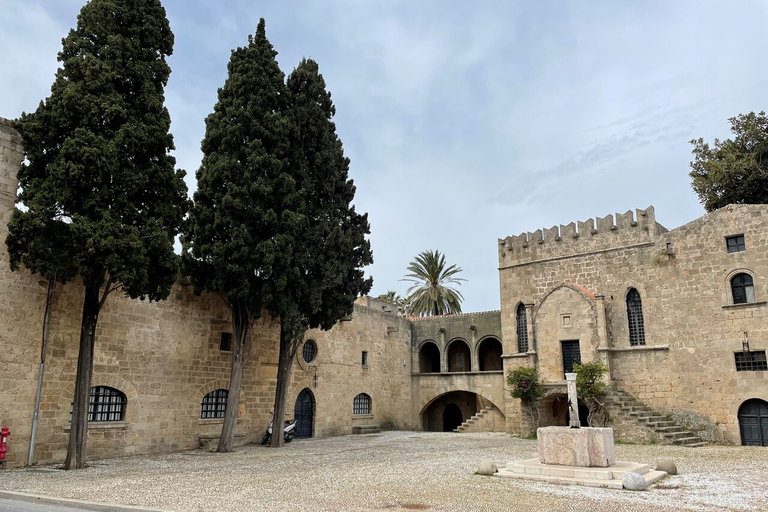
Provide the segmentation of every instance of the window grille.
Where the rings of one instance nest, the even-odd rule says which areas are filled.
[[[517,309],[516,317],[517,319],[517,330],[518,352],[523,353],[528,352],[529,347],[528,340],[526,312],[524,304],[520,304]]]
[[[632,288],[628,293],[626,298],[630,346],[645,345],[644,323],[641,299],[639,293],[636,289]]]
[[[750,352],[735,352],[735,363],[737,371],[768,371],[768,362],[766,358],[766,351],[752,351]]]
[[[230,351],[233,349],[231,348],[232,334],[230,333],[222,332],[221,334],[220,351]]]
[[[201,419],[216,418],[224,418],[226,410],[228,395],[228,389],[217,389],[205,395],[201,404]]]
[[[353,415],[367,415],[371,414],[371,409],[372,401],[370,396],[364,393],[360,393],[354,398],[353,403]]]
[[[731,286],[733,301],[734,304],[738,304],[751,303],[755,302],[755,296],[752,275],[741,273],[734,276],[731,280]]]
[[[729,253],[740,252],[745,251],[745,242],[744,235],[736,235],[738,236],[726,237],[727,251]]]
[[[311,363],[316,358],[317,350],[316,343],[312,340],[308,340],[303,344],[302,355],[303,360],[307,363]]]
[[[90,392],[87,421],[91,422],[123,421],[124,413],[127,400],[125,394],[118,390],[110,387],[102,386],[96,386],[91,388]],[[70,412],[70,423],[72,419],[72,406]]]

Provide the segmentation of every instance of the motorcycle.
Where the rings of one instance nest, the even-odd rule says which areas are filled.
[[[294,439],[295,435],[296,420],[295,419],[291,420],[285,420],[284,425],[283,433],[284,441],[287,443],[291,442]],[[262,440],[261,444],[264,445],[268,443],[271,439],[273,431],[273,424],[274,418],[269,423],[267,430]],[[269,415],[274,415],[271,411]]]

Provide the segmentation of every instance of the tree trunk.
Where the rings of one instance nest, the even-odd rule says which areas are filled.
[[[89,401],[93,368],[93,363],[95,332],[100,308],[99,292],[100,288],[99,283],[85,286],[85,294],[81,324],[79,352],[69,441],[67,454],[64,469],[81,469],[85,466],[87,433],[87,424]]]
[[[283,427],[285,419],[287,394],[291,376],[293,359],[295,356],[299,342],[303,337],[305,331],[301,331],[300,337],[296,334],[296,330],[288,326],[289,322],[285,321],[281,317],[279,362],[278,367],[275,398],[273,418],[273,431],[271,442],[271,447],[279,447],[284,444],[283,433]]]
[[[232,305],[232,315],[233,335],[235,346],[233,347],[232,364],[225,416],[219,441],[216,452],[232,452],[238,412],[240,392],[241,392],[243,372],[246,361],[250,337],[251,316],[248,311],[246,306],[239,302]]]

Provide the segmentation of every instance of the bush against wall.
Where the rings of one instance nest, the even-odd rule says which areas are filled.
[[[530,417],[532,429],[532,434],[539,426],[538,402],[544,393],[539,379],[538,370],[534,367],[521,367],[514,370],[510,370],[507,375],[507,383],[512,397],[520,399],[523,407]]]

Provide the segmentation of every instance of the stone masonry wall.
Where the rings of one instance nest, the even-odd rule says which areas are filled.
[[[125,455],[174,451],[197,447],[199,435],[219,434],[223,420],[200,419],[202,398],[210,391],[228,387],[232,353],[220,350],[221,334],[232,330],[229,311],[221,297],[208,294],[197,297],[183,278],[175,284],[167,300],[154,303],[129,299],[116,294],[109,297],[99,318],[96,335],[93,386],[109,386],[121,390],[127,397],[124,422],[92,422],[89,426],[88,457],[92,459]],[[397,428],[411,428],[417,421],[410,416],[410,331],[407,320],[357,304],[351,317],[327,332],[313,331],[307,334],[318,343],[318,353],[313,370],[300,362],[300,353],[293,369],[287,409],[291,414],[298,392],[308,387],[315,397],[314,436],[350,433],[354,424],[379,424]],[[15,203],[16,173],[22,158],[20,140],[7,121],[0,120],[0,373],[0,425],[10,427],[8,466],[20,466],[27,462],[40,360],[43,313],[48,282],[24,270],[11,272],[4,242],[9,218]],[[62,462],[65,456],[69,429],[69,412],[74,390],[83,295],[83,287],[77,280],[63,286],[59,284],[54,297],[34,458],[37,463]],[[245,370],[236,431],[252,442],[259,440],[266,428],[274,400],[279,332],[279,323],[265,316],[254,324],[251,351]],[[352,400],[361,391],[372,397],[372,414],[362,418],[352,418]],[[361,351],[368,351],[369,365],[362,369]]]
[[[558,248],[556,239],[545,239],[533,249],[522,247],[520,238],[500,242],[501,315],[505,354],[515,355],[516,306],[521,302],[533,304],[531,321],[535,347],[555,346],[568,335],[562,330],[553,330],[548,316],[572,314],[573,321],[596,324],[599,344],[581,342],[582,360],[598,359],[607,363],[613,383],[650,406],[685,420],[692,430],[710,429],[714,440],[739,444],[738,407],[749,398],[768,400],[767,372],[735,370],[734,352],[740,351],[744,331],[748,333],[752,349],[768,350],[768,205],[733,205],[709,214],[669,232],[654,223],[653,209],[639,210],[635,227],[626,222],[613,231],[617,236],[600,246],[600,221],[596,232],[569,239],[567,247]],[[625,296],[632,287],[638,290],[642,301],[646,346],[630,347]],[[594,296],[595,313],[581,312],[565,295],[549,305],[541,305],[550,292],[566,284],[577,285]],[[742,271],[753,276],[756,302],[752,304],[734,305],[730,292],[730,277]],[[542,350],[535,354],[519,355],[550,375],[557,368],[559,355]],[[747,248],[744,252],[727,253],[725,237],[744,234]],[[520,365],[520,357],[505,358],[505,369]],[[623,230],[640,230],[622,240]],[[524,256],[514,257],[516,251]]]

